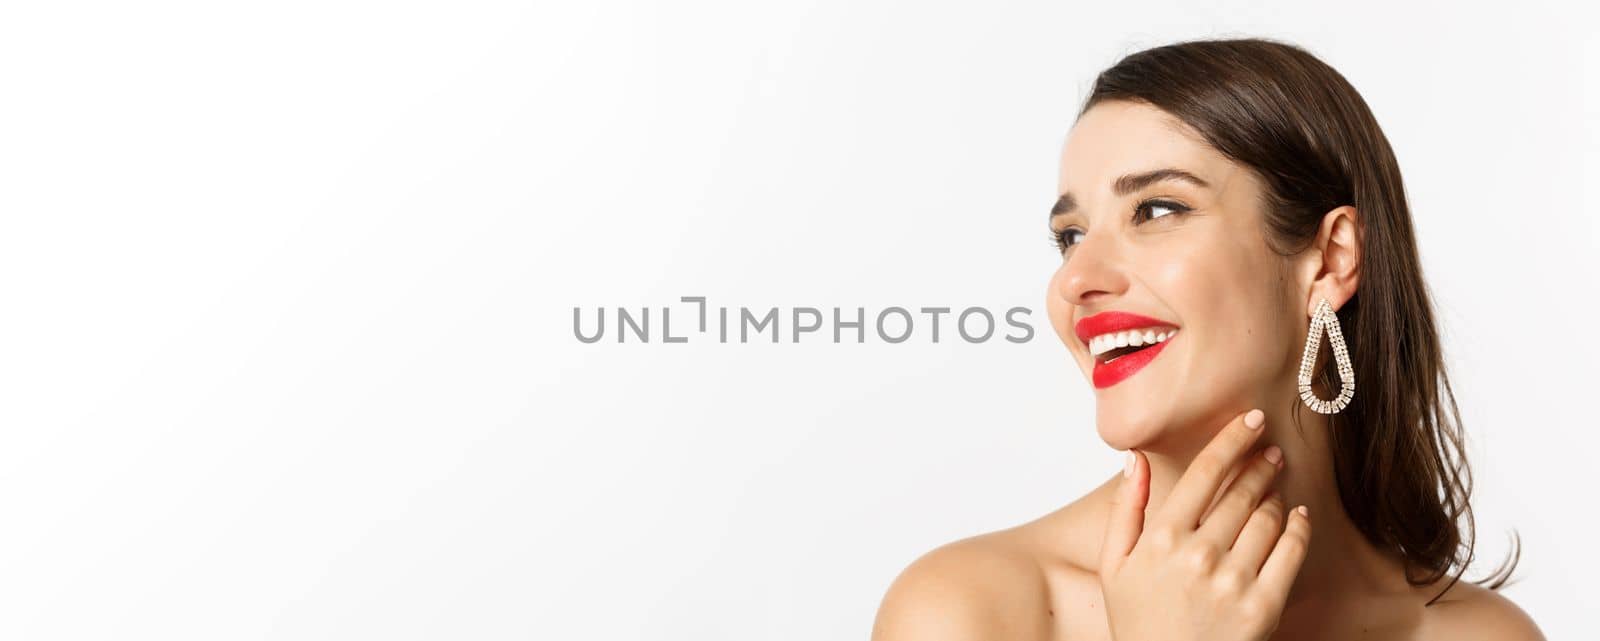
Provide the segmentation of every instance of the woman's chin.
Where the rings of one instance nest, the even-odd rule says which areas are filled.
[[[1116,450],[1124,450],[1142,447],[1153,441],[1158,437],[1167,421],[1149,408],[1107,408],[1103,404],[1098,407],[1096,424],[1098,433],[1102,440]]]

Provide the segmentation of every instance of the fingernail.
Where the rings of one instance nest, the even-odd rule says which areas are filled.
[[[1136,464],[1135,456],[1131,450],[1125,456],[1124,478],[1132,478]]]
[[[1277,445],[1272,445],[1267,448],[1264,454],[1266,459],[1273,464],[1279,463],[1282,459],[1281,449]]]
[[[1296,507],[1296,511],[1300,513],[1303,516],[1308,517],[1309,515],[1307,507],[1303,505]]]
[[[1264,413],[1258,409],[1253,409],[1245,416],[1244,421],[1247,426],[1252,429],[1260,428],[1264,421]]]

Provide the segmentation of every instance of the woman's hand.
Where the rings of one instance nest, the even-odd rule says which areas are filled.
[[[1145,457],[1130,449],[1130,460],[1109,517],[1099,571],[1112,638],[1122,641],[1261,641],[1276,629],[1289,589],[1305,557],[1310,534],[1309,516],[1299,510],[1290,513],[1287,528],[1283,528],[1284,504],[1275,493],[1262,500],[1283,461],[1276,446],[1245,456],[1262,432],[1263,413],[1255,409],[1234,419],[1201,451],[1178,481],[1164,505],[1145,522],[1149,475]],[[1231,467],[1244,456],[1243,467],[1222,496],[1212,502]]]

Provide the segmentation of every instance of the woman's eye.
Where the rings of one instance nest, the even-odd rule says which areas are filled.
[[[1167,201],[1151,200],[1139,204],[1135,212],[1136,223],[1164,217],[1170,214],[1186,212],[1188,208],[1180,204]]]
[[[1082,237],[1086,234],[1084,231],[1075,227],[1071,227],[1059,232],[1052,231],[1050,235],[1053,243],[1061,253],[1065,254],[1068,249],[1082,241]]]

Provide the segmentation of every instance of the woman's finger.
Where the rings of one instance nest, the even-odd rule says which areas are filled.
[[[1286,596],[1305,558],[1311,534],[1311,526],[1306,508],[1303,504],[1288,514],[1288,524],[1263,566],[1257,583],[1258,587],[1282,601]]]
[[[1207,508],[1202,514],[1200,521],[1203,523],[1220,499],[1224,496],[1227,489],[1244,469],[1248,468],[1250,462],[1254,459],[1248,458],[1240,461],[1231,468],[1222,485],[1222,491],[1216,494]]]
[[[1234,565],[1249,576],[1258,576],[1263,564],[1283,531],[1282,527],[1285,505],[1281,496],[1275,490],[1263,500],[1250,515],[1236,540],[1232,542],[1226,563]]]
[[[1143,531],[1144,512],[1148,499],[1148,466],[1142,455],[1135,450],[1129,449],[1123,476],[1111,505],[1101,551],[1100,572],[1103,577],[1114,575],[1134,546]]]
[[[1195,458],[1177,482],[1162,508],[1162,520],[1190,532],[1198,526],[1200,517],[1209,506],[1230,469],[1252,445],[1263,431],[1264,415],[1259,409],[1254,409],[1237,417],[1222,429]]]
[[[1221,549],[1228,549],[1235,541],[1246,521],[1269,490],[1272,482],[1283,462],[1282,451],[1274,444],[1262,452],[1247,458],[1243,470],[1227,488],[1212,510],[1206,515],[1197,532],[1197,536]]]

